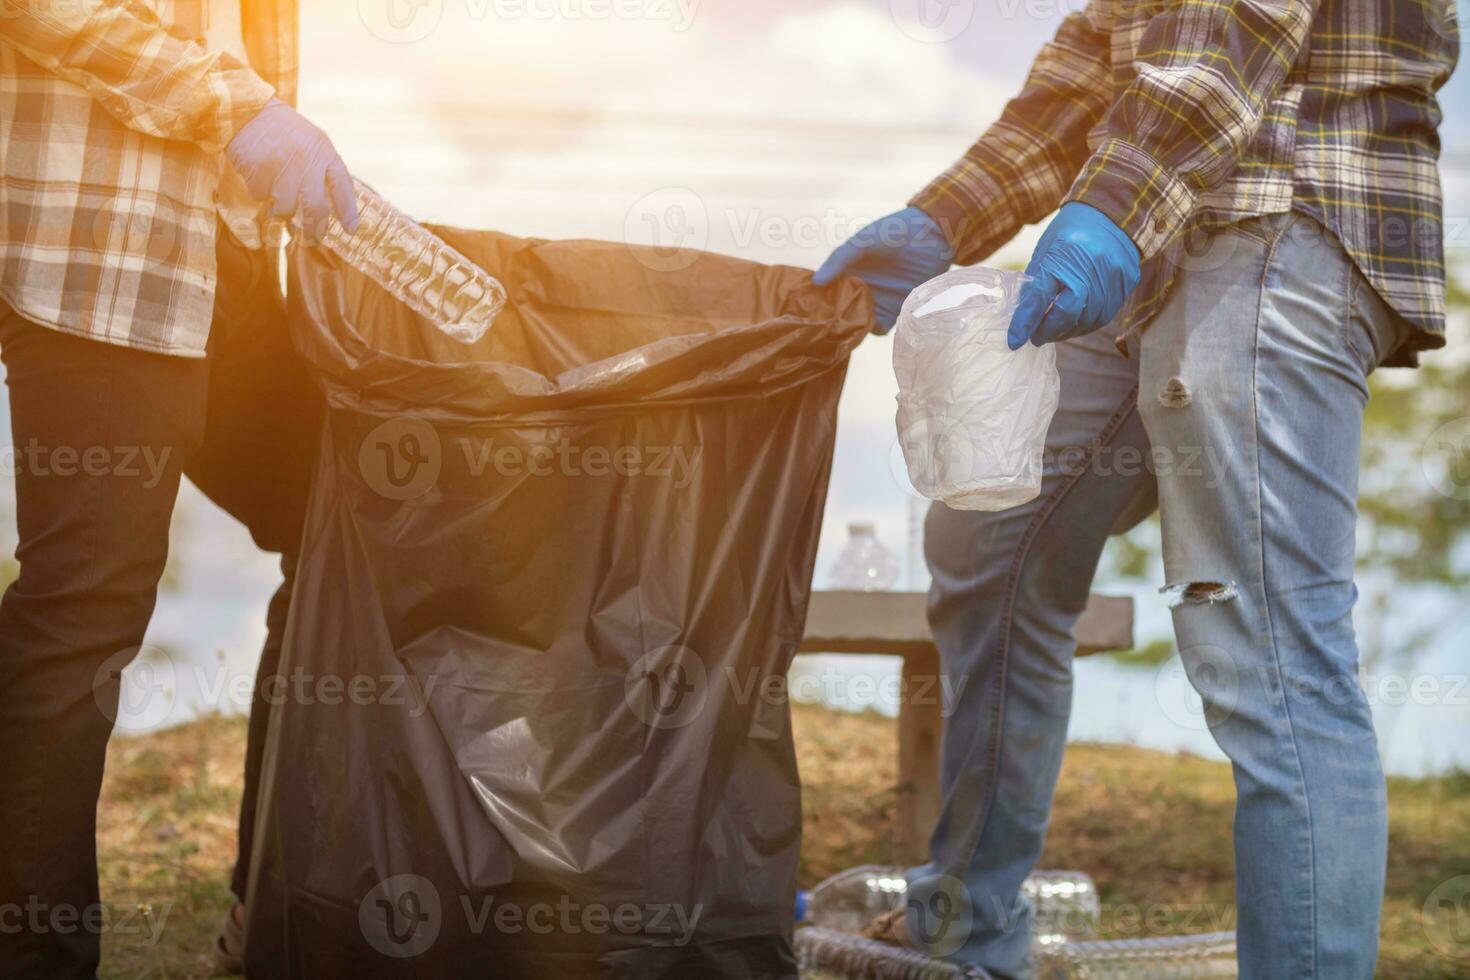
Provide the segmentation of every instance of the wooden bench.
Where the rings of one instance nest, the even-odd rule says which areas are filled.
[[[938,653],[927,624],[925,593],[831,591],[812,594],[804,636],[798,652],[902,656],[902,697],[899,708],[898,817],[895,833],[895,860],[915,865],[927,860],[927,839],[940,811],[941,799],[938,776],[943,717]],[[1133,648],[1133,604],[1130,598],[1093,595],[1077,626],[1078,656]]]

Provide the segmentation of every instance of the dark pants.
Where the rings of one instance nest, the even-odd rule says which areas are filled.
[[[250,724],[238,863],[231,886],[243,899],[257,783],[268,713],[261,686],[277,669],[317,427],[319,399],[289,342],[267,254],[244,251],[221,231],[219,287],[208,357],[187,360],[70,336],[29,323],[0,301],[0,356],[6,365],[14,446],[19,575],[0,601],[0,918],[0,977],[94,977],[99,958],[96,811],[107,743],[118,709],[119,673],[142,645],[167,557],[170,520],[182,474],[248,527],[260,548],[282,554],[285,582],[272,600]]]

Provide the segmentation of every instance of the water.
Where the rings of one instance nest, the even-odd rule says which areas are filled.
[[[1132,666],[1105,655],[1077,660],[1074,669],[1074,697],[1068,736],[1070,741],[1119,743],[1225,761],[1204,723],[1202,704],[1189,684],[1177,657],[1158,667]],[[1462,624],[1446,633],[1445,641],[1425,655],[1399,678],[1369,678],[1370,699],[1385,769],[1392,775],[1417,777],[1470,768],[1470,686],[1457,693],[1453,690],[1465,682]],[[901,658],[823,654],[797,657],[790,686],[794,700],[855,712],[872,711],[896,719],[899,707]],[[1416,679],[1425,681],[1442,692],[1428,701],[1411,694]],[[1394,692],[1406,683],[1411,693],[1401,698]]]

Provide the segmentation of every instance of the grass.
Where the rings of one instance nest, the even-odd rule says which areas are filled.
[[[104,939],[103,978],[210,978],[207,951],[227,905],[246,726],[240,718],[209,718],[168,732],[114,740],[99,818],[99,843],[104,901],[115,910],[114,929]],[[1085,870],[1097,880],[1104,904],[1104,932],[1111,936],[1163,935],[1231,928],[1233,913],[1231,822],[1233,795],[1228,766],[1195,758],[1120,746],[1078,744],[1069,751],[1041,866]],[[1470,773],[1425,780],[1390,780],[1391,852],[1379,976],[1396,980],[1470,978],[1470,935],[1463,931],[1469,898],[1460,897],[1460,933],[1455,933],[1454,906],[1425,903],[1438,884],[1470,874]],[[891,861],[890,830],[895,809],[896,727],[888,719],[797,705],[794,714],[804,789],[805,840],[800,877],[805,887],[846,866]]]

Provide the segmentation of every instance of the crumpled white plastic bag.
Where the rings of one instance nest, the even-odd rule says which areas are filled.
[[[912,485],[922,494],[958,510],[1002,511],[1034,499],[1040,492],[1046,435],[1058,404],[1060,384],[1054,344],[1009,351],[1005,337],[1026,276],[1018,273],[976,267],[953,270],[924,284],[910,294],[897,321],[893,358],[899,386],[897,428]]]

